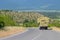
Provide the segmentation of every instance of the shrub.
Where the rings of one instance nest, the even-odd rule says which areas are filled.
[[[39,25],[36,20],[29,20],[31,21],[25,20],[23,23],[24,26],[27,27],[38,27]]]
[[[60,27],[60,21],[56,20],[55,20],[48,25],[51,26]]]
[[[9,15],[0,14],[0,22],[4,22],[5,24],[5,26],[12,26],[16,25],[16,22],[14,21],[13,20]]]
[[[5,25],[4,22],[1,21],[0,24],[0,29],[3,29]]]

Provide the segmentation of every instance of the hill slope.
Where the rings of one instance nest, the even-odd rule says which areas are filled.
[[[53,19],[60,19],[60,12],[40,12],[40,14],[44,15]]]
[[[26,21],[26,22],[29,23],[29,26],[31,24],[32,25],[32,24],[34,25],[37,24],[37,19],[44,16],[43,15],[38,13],[38,12],[24,12],[24,11],[23,12],[18,12],[18,11],[8,11],[8,10],[3,10],[3,11],[0,11],[0,16],[2,14],[6,16],[9,16],[12,21],[16,22],[16,25],[20,25],[20,24],[23,24]],[[8,19],[5,18],[8,21]],[[28,22],[27,22],[28,21]],[[26,24],[26,23],[25,24]]]

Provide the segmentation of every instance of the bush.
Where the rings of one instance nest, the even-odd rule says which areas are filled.
[[[0,14],[0,22],[4,22],[5,24],[5,26],[12,26],[16,25],[16,22],[14,21],[13,20],[9,15]]]
[[[38,27],[39,25],[36,20],[29,20],[31,21],[25,20],[23,23],[24,26],[27,27]]]
[[[0,29],[3,29],[5,25],[4,22],[0,22]]]
[[[55,20],[48,25],[51,26],[60,27],[60,21],[56,20]]]

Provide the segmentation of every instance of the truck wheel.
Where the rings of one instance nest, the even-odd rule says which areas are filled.
[[[38,29],[43,30],[48,30],[48,27],[46,26],[42,26]]]

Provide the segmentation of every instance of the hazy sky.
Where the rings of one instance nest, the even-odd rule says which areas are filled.
[[[60,10],[60,0],[0,0],[0,9],[24,9],[37,10],[44,10],[42,9],[46,10],[44,9],[49,10]]]

